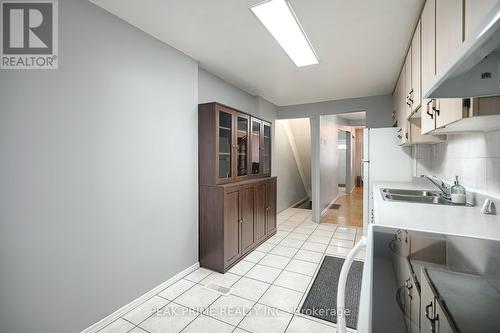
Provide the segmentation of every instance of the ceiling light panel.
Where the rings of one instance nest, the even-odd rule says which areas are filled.
[[[296,66],[301,67],[318,64],[319,60],[314,51],[294,12],[287,0],[270,0],[258,4],[250,8],[251,10],[271,34],[289,56]]]

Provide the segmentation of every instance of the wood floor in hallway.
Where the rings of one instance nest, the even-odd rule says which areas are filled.
[[[321,218],[321,223],[327,223],[338,224],[348,226],[363,227],[363,187],[355,187],[351,194],[343,195],[340,196],[335,203],[341,206],[337,209],[328,209],[325,213]]]

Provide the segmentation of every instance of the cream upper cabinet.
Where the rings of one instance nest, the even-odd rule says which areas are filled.
[[[398,129],[397,138],[399,145],[406,144],[408,138],[407,111],[408,105],[405,103],[409,102],[407,100],[405,76],[406,76],[405,69],[403,68],[398,79],[393,95],[393,101],[395,112],[395,116],[397,123]]]
[[[404,110],[404,114],[405,118],[407,118],[411,115],[412,105],[415,101],[410,97],[413,93],[412,84],[412,55],[411,46],[406,57],[404,68],[405,75],[404,76],[405,88],[404,93],[405,91],[406,101]]]
[[[464,16],[465,20],[464,24],[465,30],[465,39],[466,41],[475,36],[479,33],[478,29],[479,29],[483,20],[489,12],[500,0],[465,0],[465,14]]]
[[[411,106],[411,113],[415,112],[421,105],[421,23],[419,22],[415,31],[411,46],[411,83],[410,100],[412,101]]]
[[[442,72],[448,64],[452,57],[463,43],[463,0],[436,0],[436,70],[438,74]]]
[[[463,118],[468,116],[467,111],[463,105],[463,99],[441,99],[437,100],[437,104],[435,112],[436,116],[436,128],[440,128],[450,124]]]
[[[435,0],[427,0],[421,16],[421,51],[422,75],[421,79],[422,83],[422,92],[426,90],[430,82],[436,74],[435,33],[436,29]],[[435,118],[432,106],[435,101],[425,99],[422,100],[421,119],[421,131],[423,135],[435,129]]]
[[[436,11],[436,73],[441,73],[446,67],[453,56],[463,43],[463,0],[435,0]],[[436,121],[436,128],[440,128],[463,118],[464,116],[462,104],[462,99],[447,99],[443,100],[438,100],[434,113]]]

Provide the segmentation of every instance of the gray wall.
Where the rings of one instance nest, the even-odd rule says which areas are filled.
[[[0,332],[74,332],[84,329],[197,261],[197,64],[188,57],[150,37],[86,1],[60,0],[60,69],[45,71],[0,71],[0,236]]]
[[[217,102],[221,103],[263,119],[272,122],[277,118],[277,106],[258,96],[252,95],[234,86],[220,78],[200,68],[198,70],[198,97],[199,103]]]
[[[275,166],[276,175],[278,176],[277,185],[277,207],[278,211],[282,211],[298,201],[307,197],[303,182],[300,176],[296,161],[287,135],[285,131],[284,124],[280,121],[276,121],[275,142],[275,150],[277,162]]]
[[[278,115],[279,119],[284,119],[310,117],[324,115],[328,115],[353,112],[366,112],[366,126],[370,128],[392,127],[392,99],[391,95],[383,95],[381,96],[376,96],[320,102],[316,103],[278,107]],[[354,123],[347,125],[357,125]]]
[[[199,90],[199,103],[218,102],[229,106],[248,113],[255,114],[258,109],[258,97],[251,95],[244,91],[235,87],[229,83],[210,73],[200,68],[198,69]],[[270,121],[276,119],[276,114],[274,116]]]

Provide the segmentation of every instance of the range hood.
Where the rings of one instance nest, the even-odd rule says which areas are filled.
[[[500,96],[500,2],[498,2],[485,19],[483,24],[477,29],[475,35],[465,41],[441,73],[438,74],[431,82],[427,91],[423,91],[424,98],[462,98],[496,96]]]

